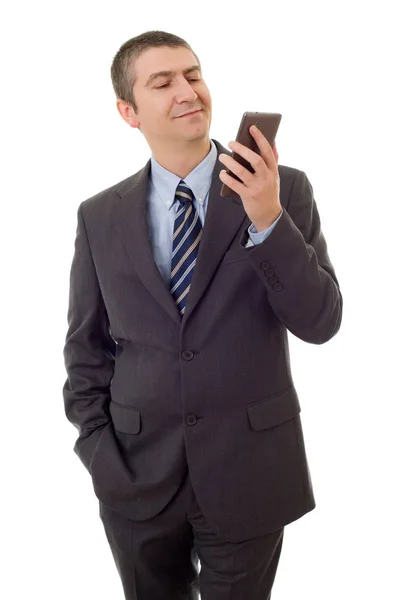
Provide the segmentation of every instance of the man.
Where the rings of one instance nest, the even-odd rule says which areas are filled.
[[[236,143],[228,145],[251,163],[255,174],[242,168],[218,141],[209,139],[212,105],[198,58],[184,40],[166,32],[147,32],[125,43],[114,57],[111,72],[119,112],[126,122],[145,136],[153,155],[143,168],[137,173],[81,203],[71,272],[67,335],[64,353],[68,377],[64,387],[65,415],[80,431],[74,449],[90,473],[107,537],[127,600],[170,600],[198,598],[199,591],[203,600],[243,599],[266,600],[270,597],[282,546],[284,526],[316,508],[299,415],[300,405],[291,375],[287,330],[306,342],[323,345],[339,331],[342,315],[342,296],[328,252],[310,182],[303,171],[278,164],[278,153],[258,130],[250,129],[262,156]],[[224,181],[238,194],[224,199],[219,192]],[[224,167],[233,171],[243,183],[226,174]]]

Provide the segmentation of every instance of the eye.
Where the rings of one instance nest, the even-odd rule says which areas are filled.
[[[155,88],[156,89],[161,89],[169,86],[171,84],[167,83],[165,84],[164,84]],[[190,79],[187,81],[194,82],[202,80],[199,78],[195,78],[197,79]]]

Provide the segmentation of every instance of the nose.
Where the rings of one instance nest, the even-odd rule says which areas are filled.
[[[197,95],[195,91],[190,84],[185,78],[179,85],[176,96],[178,102],[186,102],[190,103],[196,101]]]

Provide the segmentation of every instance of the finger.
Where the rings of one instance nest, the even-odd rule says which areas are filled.
[[[272,148],[274,156],[275,156],[276,163],[278,164],[279,159],[279,155],[277,149],[276,150],[276,145],[274,144]]]
[[[249,130],[251,134],[255,140],[260,150],[261,155],[265,162],[268,167],[274,170],[276,169],[276,163],[274,160],[274,154],[272,148],[270,144],[266,138],[258,128],[254,125],[252,125]]]
[[[264,169],[266,168],[266,164],[264,160],[260,155],[238,142],[234,141],[227,144],[233,151],[241,156],[250,163],[256,173],[257,174],[261,174]]]
[[[239,177],[246,186],[250,185],[253,175],[247,168],[242,165],[232,157],[225,154],[220,154],[219,159],[229,170]]]
[[[225,170],[221,170],[219,176],[222,182],[224,183],[230,188],[234,191],[240,196],[243,197],[247,189],[244,184],[243,184],[239,182],[234,178],[228,174]]]

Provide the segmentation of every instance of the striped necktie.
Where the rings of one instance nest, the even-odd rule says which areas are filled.
[[[202,226],[198,213],[193,204],[194,196],[192,191],[182,179],[177,187],[175,195],[175,200],[179,201],[179,204],[175,219],[172,250],[171,269],[170,291],[181,314],[183,316],[194,268],[196,261],[202,233]]]

